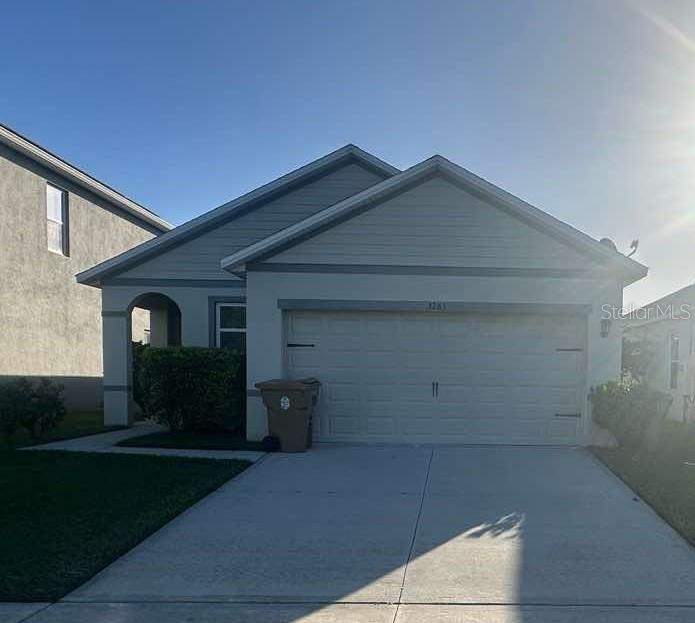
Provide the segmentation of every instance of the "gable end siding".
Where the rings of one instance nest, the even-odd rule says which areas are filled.
[[[156,256],[120,274],[119,277],[136,278],[230,279],[230,274],[220,268],[220,259],[296,222],[369,187],[383,180],[383,175],[356,163],[352,162],[290,192],[255,209]]]
[[[485,267],[493,268],[510,267],[537,269],[582,269],[598,267],[595,263],[577,251],[437,176],[350,219],[264,260],[269,263],[320,264]]]

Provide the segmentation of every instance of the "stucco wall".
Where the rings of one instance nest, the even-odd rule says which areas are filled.
[[[75,274],[152,237],[154,233],[138,224],[135,220],[59,176],[2,146],[0,153],[0,308],[0,376],[20,375],[61,377],[65,379],[70,406],[91,408],[97,405],[102,372],[101,307],[99,290],[75,283]],[[48,251],[46,236],[46,180],[69,191],[70,258]],[[147,313],[138,315],[135,336],[141,335],[143,326],[147,326]]]

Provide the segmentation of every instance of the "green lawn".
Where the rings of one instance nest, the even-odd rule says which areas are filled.
[[[688,540],[691,544],[695,545],[695,435],[680,423],[669,423],[659,445],[659,449],[653,453],[629,451],[621,448],[593,448],[595,455],[603,462],[660,515]]]
[[[228,461],[149,456],[95,454],[52,451],[0,451],[0,597],[0,601],[54,601],[83,583],[104,567],[194,503],[246,468],[250,463],[243,461]]]
[[[55,428],[48,431],[38,440],[33,439],[25,429],[18,429],[9,444],[0,437],[0,451],[12,447],[21,447],[84,436],[121,429],[123,427],[104,427],[102,411],[87,411],[85,412],[74,412],[68,413],[61,423]]]
[[[185,449],[220,450],[244,450],[263,451],[263,444],[259,442],[248,441],[239,435],[222,431],[208,433],[190,432],[173,432],[163,431],[123,440],[117,446],[132,447],[166,448]]]

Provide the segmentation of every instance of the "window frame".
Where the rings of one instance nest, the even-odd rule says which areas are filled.
[[[236,328],[223,328],[221,325],[221,310],[224,308],[242,308],[246,311],[246,302],[239,302],[215,301],[214,306],[214,317],[215,321],[214,328],[214,343],[216,348],[222,348],[221,343],[221,333],[247,333],[246,322],[246,315],[244,311],[244,326]],[[246,351],[246,346],[244,349],[244,354]]]
[[[48,238],[47,227],[46,230],[46,247],[48,251],[56,255],[60,255],[66,257],[70,257],[69,232],[69,192],[65,189],[51,182],[46,182],[46,188],[45,197],[46,199],[45,212],[46,223],[50,222],[60,225],[61,229],[61,251],[50,248]],[[61,222],[56,221],[48,216],[48,200],[49,188],[59,192],[61,199]]]
[[[679,375],[680,369],[680,338],[677,332],[672,332],[669,336],[669,360],[670,364],[669,369],[669,389],[674,390],[678,388]]]

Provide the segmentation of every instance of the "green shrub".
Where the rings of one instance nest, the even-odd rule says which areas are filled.
[[[650,423],[660,424],[673,400],[669,394],[652,389],[648,385],[627,379],[616,382],[608,382],[590,390],[593,419],[596,423],[614,434],[620,444],[630,447],[636,447],[644,443],[647,430]]]
[[[25,379],[20,379],[0,384],[0,425],[2,429],[3,437],[9,442],[18,428],[23,418],[23,412],[28,406],[28,402],[26,399],[28,392],[25,385],[29,382]]]
[[[57,426],[66,415],[66,411],[62,396],[64,387],[45,378],[40,378],[34,386],[32,407],[27,415],[22,421],[22,425],[35,437],[40,437],[45,431]]]
[[[143,355],[149,350],[150,346],[141,342],[132,342],[133,385],[133,399],[144,412],[144,405],[147,400],[147,387],[143,385],[141,372]]]
[[[149,347],[140,353],[138,381],[141,387],[141,406],[145,416],[167,425],[173,431],[188,430],[201,431],[221,429],[232,408],[232,393],[237,383],[241,357],[237,352],[218,348],[184,347],[154,348]]]
[[[25,378],[20,378],[0,385],[0,421],[4,437],[9,441],[18,428],[22,427],[29,431],[33,438],[39,438],[49,429],[53,428],[59,424],[65,416],[66,412],[62,396],[63,387],[46,378],[40,378],[37,382],[32,382]]]

